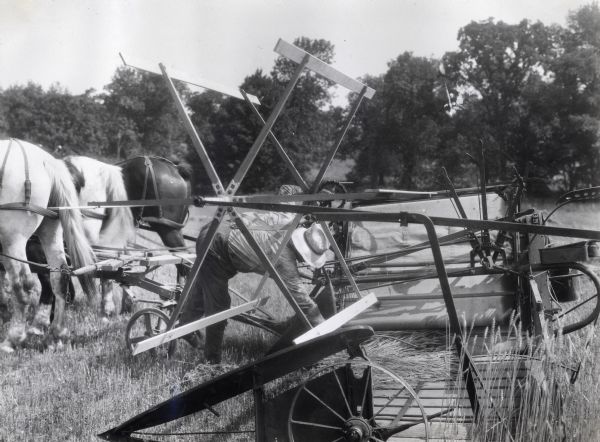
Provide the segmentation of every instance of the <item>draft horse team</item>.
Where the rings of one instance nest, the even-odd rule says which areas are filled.
[[[134,235],[135,222],[145,220],[150,228],[158,233],[167,247],[181,247],[185,245],[181,230],[187,214],[187,208],[148,208],[133,212],[127,207],[89,210],[69,209],[85,205],[91,201],[110,201],[167,197],[189,197],[189,186],[175,165],[161,158],[141,157],[130,160],[118,167],[85,157],[68,157],[64,161],[55,158],[39,146],[16,139],[0,140],[0,240],[3,269],[0,285],[0,318],[8,322],[8,330],[4,340],[0,344],[0,351],[11,352],[25,341],[28,335],[46,332],[49,341],[59,341],[69,335],[65,319],[65,300],[69,284],[68,267],[75,268],[92,265],[96,260],[92,245],[123,247]],[[26,251],[27,242],[36,235],[47,261],[48,274],[40,277],[42,284],[31,270]],[[105,315],[112,315],[115,309],[110,282],[102,281],[102,310]],[[89,299],[97,297],[97,289],[92,276],[84,274],[78,278],[84,292]],[[46,287],[45,295],[39,303],[42,286]],[[52,300],[54,304],[52,323],[50,317]]]

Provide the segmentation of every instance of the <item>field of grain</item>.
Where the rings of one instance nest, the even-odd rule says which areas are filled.
[[[192,385],[259,357],[274,342],[274,338],[266,332],[232,321],[227,328],[223,363],[218,366],[205,365],[201,354],[180,341],[175,357],[168,359],[146,353],[132,358],[125,346],[124,334],[129,315],[120,316],[107,323],[100,321],[95,308],[80,300],[68,312],[68,322],[71,326],[71,341],[61,348],[44,349],[42,344],[33,340],[24,348],[11,355],[0,355],[0,441],[97,441],[95,435],[110,428],[153,405]],[[564,411],[560,416],[546,411],[550,406],[540,394],[531,398],[531,414],[523,422],[522,440],[599,440],[600,419],[600,344],[593,332],[563,340],[537,357],[545,361],[561,384],[561,399]],[[206,412],[166,427],[171,432],[233,430],[243,432],[229,435],[179,436],[173,440],[253,440],[252,428],[253,416],[251,396],[244,395],[217,408],[220,418]],[[423,366],[441,370],[447,369],[444,353],[444,335],[409,335],[404,336],[410,347],[433,348],[439,352],[420,355],[415,352],[390,361],[396,370],[413,383]],[[565,225],[600,229],[598,206],[587,205],[557,215],[556,220]],[[561,363],[577,354],[585,358],[577,383],[571,386],[564,371],[556,368]],[[265,290],[271,297],[267,309],[277,317],[286,317],[290,312],[273,284],[268,284]],[[242,293],[250,294],[257,280],[255,276],[241,275],[233,280],[232,286]],[[193,235],[209,212],[195,210],[186,230]],[[138,242],[146,246],[156,246],[157,237],[153,233],[139,232]],[[160,280],[174,280],[176,270],[168,266],[157,271],[155,277]],[[583,343],[591,338],[591,345],[587,349]],[[146,293],[138,292],[139,297],[152,297]]]

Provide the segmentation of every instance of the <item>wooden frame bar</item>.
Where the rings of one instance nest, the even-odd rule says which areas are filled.
[[[151,337],[133,345],[134,348],[132,354],[136,355],[186,335],[193,332],[254,309],[263,305],[268,298],[260,298],[215,314],[186,324],[179,327],[170,329],[164,333]]]
[[[307,54],[309,59],[306,67],[316,73],[356,93],[360,93],[366,87],[365,97],[370,99],[375,95],[375,90],[365,85],[359,81],[345,74],[326,63],[311,55],[300,48],[281,39],[279,39],[274,49],[275,52],[296,63],[300,63]]]
[[[198,77],[197,75],[190,75],[175,71],[171,68],[168,69],[173,74],[171,77],[172,79],[205,89],[209,89],[234,98],[245,100],[239,89],[220,84],[220,83]],[[142,63],[136,60],[135,65],[127,62],[121,52],[119,55],[125,66],[144,72],[158,75],[162,74],[146,66],[142,67]],[[257,105],[261,105],[260,100],[255,95],[247,94],[250,101]],[[183,78],[193,78],[198,78],[194,81],[186,80]]]
[[[266,125],[262,129],[235,176],[230,183],[226,192],[217,173],[197,132],[164,65],[160,64],[159,66],[169,90],[190,137],[208,175],[217,196],[234,195],[254,160],[289,98],[304,66],[303,63],[298,67],[293,77],[269,118]],[[199,275],[200,269],[224,216],[224,209],[218,209],[212,221],[209,229],[201,244],[197,245],[197,257],[188,276],[180,299],[170,318],[167,327],[168,331],[172,329],[187,301]],[[296,304],[295,306],[298,310],[301,318],[310,326],[309,322]],[[292,308],[295,302],[291,296],[287,299],[293,301]],[[269,262],[266,267],[272,266]],[[252,244],[253,238],[248,242]],[[232,213],[238,217],[232,209]],[[254,240],[254,245],[258,246]]]
[[[282,112],[303,70],[307,68],[351,90],[360,94],[349,119],[337,143],[329,153],[311,189],[318,189],[327,170],[340,145],[360,103],[364,97],[371,98],[375,91],[301,50],[280,40],[275,51],[293,60],[298,65],[284,92],[266,121],[262,117],[253,104],[258,104],[250,95],[243,91],[238,95],[225,90],[219,86],[210,88],[223,93],[245,99],[263,123],[263,127],[227,188],[224,187],[191,120],[167,70],[163,64],[159,64],[161,72],[192,142],[210,179],[217,198],[232,197],[238,189],[267,138],[271,137],[281,155],[297,181],[305,191],[309,190],[307,184],[298,172],[291,160],[272,132],[272,128]],[[292,232],[300,220],[303,214],[297,214],[276,253],[274,263],[269,260],[234,209],[229,201],[223,201],[237,225],[254,251],[268,270],[263,277],[253,297],[255,301],[269,275],[273,278],[285,297],[304,324],[310,329],[310,323],[278,274],[274,266],[291,237]],[[167,334],[171,331],[189,297],[199,275],[200,269],[224,216],[224,209],[220,207],[214,217],[208,231],[201,243],[197,245],[197,255],[179,301],[167,325]],[[341,252],[336,245],[332,235],[326,225],[322,224],[335,253],[359,297],[361,295]],[[149,345],[161,339],[154,339]]]
[[[233,209],[230,210],[236,224],[261,262],[267,266],[268,272],[263,275],[263,279],[266,279],[269,274],[274,280],[276,284],[285,297],[286,299],[305,326],[310,329],[311,325],[282,279],[267,256],[257,243],[252,235],[241,219]],[[277,254],[278,258],[284,247],[281,246]]]
[[[331,317],[324,322],[315,327],[293,340],[296,345],[300,344],[332,332],[341,327],[348,322],[371,306],[377,303],[377,299],[373,293],[370,293],[361,299],[352,304]]]
[[[198,134],[173,83],[164,65],[160,64],[159,66],[170,93],[176,105],[177,110],[199,156],[204,168],[208,175],[214,190],[217,195],[223,194],[223,186],[219,177]]]

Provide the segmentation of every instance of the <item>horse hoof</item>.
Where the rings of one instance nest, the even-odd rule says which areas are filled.
[[[3,342],[5,343],[0,344],[0,352],[3,352],[8,354],[16,352],[15,351],[15,350],[10,343],[9,343]]]
[[[30,335],[40,336],[44,335],[43,331],[36,327],[36,326],[32,326],[28,328],[27,333]]]
[[[109,317],[105,316],[104,315],[101,319],[102,324],[105,325],[109,324],[110,322],[110,321]]]
[[[27,337],[27,334],[24,327],[16,327],[14,328],[9,330],[8,334],[7,339],[10,342],[14,345],[18,345],[25,341]]]
[[[43,329],[47,329],[51,323],[50,318],[51,310],[51,306],[46,305],[42,303],[38,308],[38,309],[32,322],[32,327],[40,328]]]
[[[65,327],[58,329],[59,328],[54,328],[50,330],[50,332],[47,337],[48,342],[49,341],[58,341],[69,338],[70,334],[69,330]]]

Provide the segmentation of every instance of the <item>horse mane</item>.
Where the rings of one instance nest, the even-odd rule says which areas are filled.
[[[71,171],[76,170],[75,174],[72,173],[73,180],[82,183],[79,194],[86,186],[90,187],[96,185],[103,194],[107,202],[128,200],[128,197],[120,167],[111,165],[88,157],[80,156],[69,156],[64,161]],[[128,207],[117,207],[107,209],[106,216],[99,233],[100,243],[114,245],[124,245],[134,237],[134,223],[131,211]],[[76,178],[81,175],[81,179]]]
[[[101,240],[104,238],[108,239],[120,237],[122,245],[126,245],[127,241],[134,239],[134,222],[132,213],[129,207],[113,207],[108,210],[108,217],[103,224],[101,231]],[[120,167],[103,163],[108,178],[106,182],[107,201],[123,201],[129,199],[125,186],[122,173]]]
[[[85,185],[85,179],[84,175],[72,162],[72,156],[67,156],[63,160],[72,178],[72,180],[78,194],[82,191],[81,190]]]

